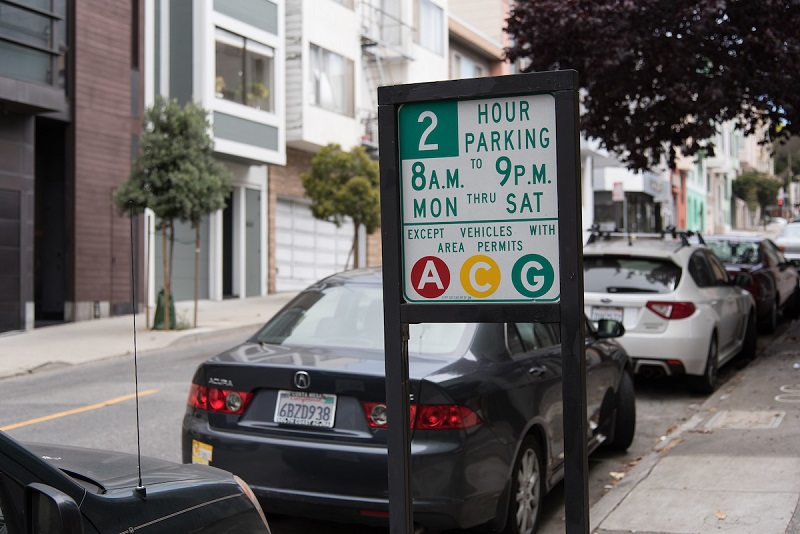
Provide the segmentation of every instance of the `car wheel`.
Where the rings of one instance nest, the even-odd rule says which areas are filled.
[[[755,359],[757,346],[757,332],[755,316],[752,312],[748,318],[744,337],[741,350],[738,355],[741,358],[747,360]]]
[[[708,394],[713,392],[716,386],[718,365],[718,349],[717,345],[716,334],[712,334],[712,338],[710,343],[705,370],[702,375],[693,377],[691,383],[693,391],[704,394]]]
[[[512,476],[509,509],[506,523],[505,534],[531,534],[535,532],[540,518],[542,501],[544,496],[544,464],[542,458],[541,448],[537,440],[533,436],[529,436],[524,439],[518,456],[516,460]]]
[[[762,324],[762,329],[763,333],[768,334],[773,334],[777,328],[778,318],[778,313],[777,304],[774,300],[771,305],[771,309],[765,318]]]
[[[617,393],[616,408],[614,414],[613,429],[612,438],[604,443],[605,448],[616,451],[626,451],[632,442],[634,437],[636,423],[636,417],[635,396],[633,380],[631,376],[628,372],[623,371]]]

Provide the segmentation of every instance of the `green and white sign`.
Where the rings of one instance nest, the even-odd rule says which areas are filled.
[[[560,298],[555,98],[550,93],[509,97],[468,100],[451,100],[402,104],[398,112],[402,241],[403,297],[410,302],[448,301],[497,302],[558,302]]]

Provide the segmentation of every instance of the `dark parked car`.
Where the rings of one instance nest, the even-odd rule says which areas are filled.
[[[204,466],[190,466],[149,458],[142,458],[141,472],[144,491],[136,491],[139,481],[136,455],[54,445],[29,444],[24,446],[0,430],[0,534],[39,533],[43,534],[118,533],[124,532],[151,533],[176,532],[210,533],[270,532],[262,510],[247,484],[229,473]]]
[[[800,312],[800,277],[794,265],[786,259],[781,251],[774,242],[765,237],[737,236],[705,236],[706,244],[723,263],[730,274],[746,276],[749,281],[744,287],[754,296],[759,321],[759,325],[764,332],[771,333],[775,331],[780,313],[793,318]]]
[[[248,341],[201,364],[194,377],[183,425],[183,461],[206,462],[246,477],[267,512],[376,524],[388,524],[387,439],[381,269],[364,269],[332,276],[303,291]],[[543,495],[562,478],[564,460],[560,333],[558,324],[440,323],[410,325],[411,451],[414,522],[429,528],[465,528],[488,523],[497,531],[532,532],[538,520]],[[623,331],[619,322],[603,321],[600,333],[586,320],[588,442],[590,451],[603,444],[613,449],[626,449],[633,439],[635,424],[634,392],[629,358],[614,338]]]

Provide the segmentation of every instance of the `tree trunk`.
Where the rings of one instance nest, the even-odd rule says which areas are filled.
[[[167,252],[167,224],[162,221],[162,256],[164,280],[164,299],[163,303],[164,307],[164,330],[167,331],[170,329],[169,298],[170,291],[169,282],[169,264]]]
[[[353,256],[353,269],[360,267],[359,261],[358,238],[360,224],[356,222],[353,223],[354,229],[354,235],[352,248]]]
[[[170,295],[171,293],[171,276],[173,269],[174,261],[174,223],[171,219],[169,222],[169,234],[170,238],[169,257],[169,281]],[[168,325],[166,330],[170,330],[172,325]],[[170,301],[167,298],[167,308]],[[176,321],[177,326],[177,317],[175,317]]]
[[[200,226],[198,222],[196,226],[196,245],[195,250],[194,283],[194,316],[193,327],[197,329],[198,301],[199,270],[200,241]]]

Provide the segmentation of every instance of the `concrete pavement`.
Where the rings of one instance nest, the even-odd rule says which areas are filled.
[[[722,532],[732,534],[800,534],[800,322],[795,321],[755,360],[707,399],[695,416],[664,438],[652,452],[641,459],[616,486],[590,508],[592,534],[617,534],[635,532],[642,534],[701,534]],[[133,317],[127,316],[46,327],[27,332],[13,332],[0,335],[0,385],[3,378],[30,373],[49,365],[76,364],[133,353]],[[294,296],[294,292],[254,298],[199,303],[198,328],[166,332],[149,330],[144,314],[137,315],[137,350],[141,353],[184,341],[191,341],[234,331],[253,332]],[[181,322],[192,323],[193,302],[178,302],[175,309]]]
[[[101,359],[132,354],[134,349],[133,316],[125,316],[62,324],[39,328],[26,332],[11,332],[0,334],[0,379],[32,372],[45,366],[64,364],[78,364]],[[139,353],[161,348],[183,341],[190,341],[238,330],[244,335],[248,332],[254,332],[297,293],[289,292],[259,297],[225,300],[218,302],[203,300],[198,303],[198,328],[169,331],[150,330],[144,312],[136,315],[136,348]],[[193,323],[194,301],[180,301],[175,303],[177,322],[189,326]],[[152,325],[154,310],[149,316]]]
[[[617,534],[635,532],[642,534],[680,533],[773,534],[800,533],[800,360],[800,324],[796,321],[757,358],[708,398],[693,417],[662,440],[653,452],[638,462],[617,485],[591,507],[591,532],[597,534]]]

